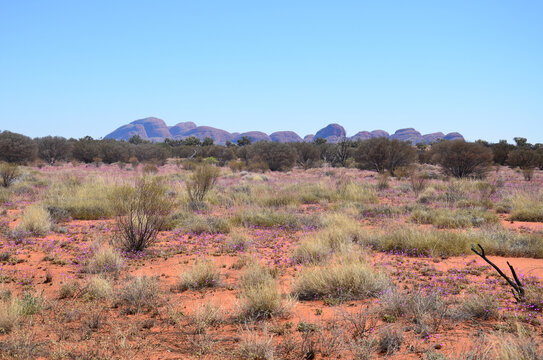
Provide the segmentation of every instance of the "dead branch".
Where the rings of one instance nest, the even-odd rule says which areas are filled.
[[[515,282],[512,281],[508,276],[503,273],[499,267],[492,262],[486,257],[485,252],[483,248],[480,244],[477,244],[480,250],[479,252],[472,244],[471,250],[479,256],[494,268],[498,272],[500,276],[504,278],[507,282],[513,289],[512,290],[513,295],[518,302],[524,302],[525,298],[525,292],[523,286],[518,277],[512,265],[508,261],[507,263],[512,273]]]

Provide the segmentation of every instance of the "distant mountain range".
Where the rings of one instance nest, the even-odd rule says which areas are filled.
[[[278,131],[269,135],[259,131],[252,131],[241,133],[231,133],[227,131],[207,126],[198,126],[192,122],[182,122],[170,127],[161,119],[153,117],[143,118],[122,126],[104,137],[105,139],[128,140],[135,135],[139,135],[142,139],[154,142],[160,142],[168,138],[178,140],[182,140],[192,136],[196,137],[202,140],[206,137],[212,138],[215,144],[225,144],[228,140],[235,142],[245,136],[249,138],[254,142],[261,141],[293,142],[312,141],[318,138],[323,138],[332,144],[346,138],[353,140],[361,139],[362,140],[379,137],[409,141],[413,144],[420,143],[430,143],[440,139],[453,140],[464,139],[462,135],[456,132],[445,134],[438,132],[424,135],[412,128],[399,129],[392,135],[383,130],[361,131],[347,138],[345,129],[340,124],[330,124],[313,134],[307,135],[302,139],[299,135],[291,131]]]

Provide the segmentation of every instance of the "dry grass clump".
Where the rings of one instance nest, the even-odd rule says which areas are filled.
[[[106,246],[101,246],[94,249],[92,256],[88,260],[84,268],[85,272],[93,274],[99,274],[106,273],[119,274],[124,265],[124,260],[120,253],[112,247]]]
[[[331,200],[337,202],[342,202],[349,201],[347,202],[368,203],[378,203],[378,198],[374,188],[369,184],[363,184],[357,183],[351,180],[344,181],[340,181],[337,186],[337,191],[335,195]]]
[[[306,227],[316,227],[320,225],[318,217],[314,216],[306,216],[290,212],[282,211],[275,211],[267,209],[262,209],[257,208],[253,209],[246,209],[236,214],[232,219],[234,223],[247,227],[272,228],[285,228],[297,230]]]
[[[240,294],[241,302],[239,312],[240,319],[249,320],[253,320],[266,318],[274,316],[283,316],[287,314],[294,300],[288,299],[284,302],[278,285],[271,270],[256,263],[251,263],[241,277],[240,282],[240,286],[241,290]]]
[[[457,209],[453,210],[447,209],[430,209],[418,209],[413,212],[410,219],[414,222],[420,224],[432,224],[437,227],[450,229],[472,227],[477,227],[486,224],[498,223],[499,219],[496,215],[489,212],[483,209]]]
[[[0,303],[0,333],[5,334],[9,333],[15,328],[19,321],[22,311],[20,303],[15,299],[9,299]]]
[[[274,360],[274,353],[273,336],[264,336],[260,335],[254,331],[248,331],[243,338],[242,342],[240,343],[238,353],[240,358],[246,360]]]
[[[496,355],[495,359],[502,360],[543,360],[543,356],[538,349],[536,344],[532,338],[524,337],[515,338],[509,337],[505,339],[501,339],[495,348]]]
[[[224,246],[224,250],[229,253],[240,253],[245,252],[251,248],[252,241],[248,235],[243,231],[238,229],[231,232]]]
[[[231,225],[228,218],[223,217],[219,216],[215,216],[195,215],[191,214],[181,221],[180,227],[185,231],[189,233],[197,234],[208,233],[229,233],[231,229]]]
[[[10,189],[0,188],[0,204],[8,203],[11,202],[12,197],[12,193]]]
[[[340,301],[365,298],[375,296],[390,286],[390,280],[384,273],[374,271],[368,263],[357,257],[349,257],[347,258],[340,258],[322,265],[303,269],[296,279],[293,288],[293,293],[301,299],[310,300],[326,298]]]
[[[119,300],[128,305],[128,311],[131,313],[138,313],[145,309],[151,310],[157,307],[159,299],[159,287],[158,278],[155,277],[139,276],[134,278],[123,288],[121,290],[119,294]]]
[[[351,250],[353,244],[361,239],[362,235],[362,231],[360,226],[357,221],[344,215],[335,214],[325,218],[323,222],[325,228],[303,240],[298,246],[293,254],[292,259],[297,263],[303,263],[316,264],[326,259],[332,254],[337,254],[346,253]]]
[[[461,304],[456,310],[453,315],[455,318],[467,320],[471,319],[486,320],[495,319],[499,318],[499,312],[500,308],[498,300],[492,295],[484,293],[478,293],[480,294],[473,295],[464,299]]]
[[[31,233],[36,236],[45,236],[50,232],[51,228],[51,222],[48,211],[38,204],[34,204],[29,206],[24,210],[21,221],[17,227],[17,231],[26,232]]]
[[[83,183],[77,180],[69,180],[59,183],[53,184],[48,190],[45,201],[47,208],[65,212],[74,219],[83,220],[92,220],[110,218],[114,216],[114,211],[111,195],[119,185],[107,182],[102,178],[94,178]]]
[[[111,283],[105,278],[101,276],[94,276],[90,278],[85,288],[85,298],[88,300],[101,300],[111,298],[113,291]]]
[[[223,314],[221,308],[213,304],[209,303],[203,304],[198,304],[194,312],[191,317],[192,322],[196,328],[196,332],[200,333],[204,331],[211,326],[215,326],[223,322]]]
[[[386,232],[374,232],[366,234],[360,241],[360,243],[371,247],[378,251],[393,252],[398,252],[410,256],[428,256],[432,257],[455,256],[469,253],[472,241],[471,237],[464,233],[458,232],[451,232],[435,230],[425,230],[409,227],[392,229]]]
[[[543,222],[543,195],[541,192],[536,194],[518,194],[511,199],[512,203],[512,208],[510,214],[510,220],[518,221],[537,222]]]
[[[388,355],[392,354],[398,350],[399,350],[404,340],[403,332],[400,328],[393,326],[388,326],[380,330],[379,334],[378,347],[379,351]]]
[[[176,289],[180,291],[184,291],[189,289],[198,290],[206,288],[215,287],[221,285],[220,275],[214,262],[208,259],[197,259],[191,269],[181,274],[178,284],[176,285]]]
[[[487,253],[492,255],[518,257],[543,258],[543,238],[534,234],[520,234],[499,228],[486,228],[479,231],[474,231],[468,234],[473,238],[473,243],[479,243],[483,245]]]
[[[59,299],[63,299],[70,298],[74,297],[81,289],[80,284],[76,281],[69,281],[61,284],[59,288],[59,292],[58,295]]]

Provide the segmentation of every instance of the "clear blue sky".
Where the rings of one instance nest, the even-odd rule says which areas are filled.
[[[163,118],[170,126],[185,120],[234,131],[260,130],[268,133],[280,130],[294,130],[302,136],[333,122],[342,124],[350,136],[360,130],[384,129],[391,132],[404,127],[414,127],[423,133],[459,131],[470,140],[482,138],[492,141],[522,136],[534,143],[543,141],[543,1],[460,0],[450,1],[295,1],[218,0],[214,1],[109,1],[0,0],[0,128],[35,136],[56,135],[75,138],[89,135],[98,138],[131,121],[148,116]]]

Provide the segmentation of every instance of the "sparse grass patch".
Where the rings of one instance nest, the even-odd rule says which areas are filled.
[[[184,231],[195,234],[210,233],[229,233],[231,229],[229,219],[224,217],[211,215],[212,216],[198,215],[193,215],[191,214],[182,220],[180,226]]]
[[[5,334],[9,333],[15,328],[19,321],[20,316],[22,312],[20,304],[16,299],[7,299],[0,303],[0,333]]]
[[[244,210],[236,214],[233,219],[234,223],[247,227],[274,228],[302,229],[304,227],[317,227],[319,224],[319,219],[315,216],[308,216],[282,211],[274,211],[266,209],[257,209]]]
[[[302,270],[295,280],[293,287],[293,293],[301,299],[308,300],[327,298],[336,299],[340,301],[355,299],[362,299],[374,296],[385,289],[390,285],[390,281],[384,273],[378,272],[371,269],[370,265],[358,258],[354,257],[338,259],[329,263],[314,267],[309,267]]]
[[[283,301],[277,282],[274,280],[267,280],[251,286],[243,287],[239,295],[241,299],[241,302],[239,312],[239,318],[242,320],[252,320],[263,319],[275,316],[285,316],[290,309],[293,302],[292,298]]]
[[[510,220],[518,221],[537,222],[543,222],[543,195],[539,194],[518,194],[512,198],[512,207],[510,215]]]
[[[388,355],[392,354],[398,350],[399,350],[404,340],[403,330],[398,327],[392,326],[388,326],[380,330],[379,334],[379,338],[378,347],[379,351]]]
[[[181,274],[178,284],[176,285],[176,289],[180,291],[184,291],[189,289],[198,290],[206,288],[219,286],[221,282],[219,273],[214,262],[208,259],[197,259],[191,269]]]
[[[432,224],[439,228],[446,228],[450,229],[472,227],[477,227],[486,224],[498,223],[499,219],[496,215],[489,212],[483,209],[457,209],[453,210],[447,209],[418,209],[413,212],[410,219],[415,223],[422,224]]]
[[[27,232],[31,233],[36,236],[44,236],[48,234],[51,229],[51,222],[48,211],[38,204],[34,204],[27,207],[23,212],[21,221],[17,227],[17,231]]]
[[[273,336],[264,336],[258,335],[255,331],[251,331],[246,333],[239,347],[239,358],[246,360],[274,360],[274,353]]]
[[[478,293],[480,294],[473,295],[464,299],[453,315],[455,318],[467,320],[472,319],[484,320],[497,319],[499,316],[499,310],[500,308],[498,300],[492,295],[484,293]]]
[[[76,281],[69,281],[61,284],[59,290],[59,299],[62,299],[71,298],[75,296],[81,288],[79,283]]]
[[[229,253],[233,254],[246,252],[252,246],[252,242],[249,236],[243,231],[238,229],[238,230],[231,232],[224,246],[224,250]]]
[[[221,308],[213,304],[209,303],[199,304],[196,308],[195,312],[192,314],[191,319],[198,333],[205,331],[209,326],[214,326],[219,324],[223,322],[223,314]]]

